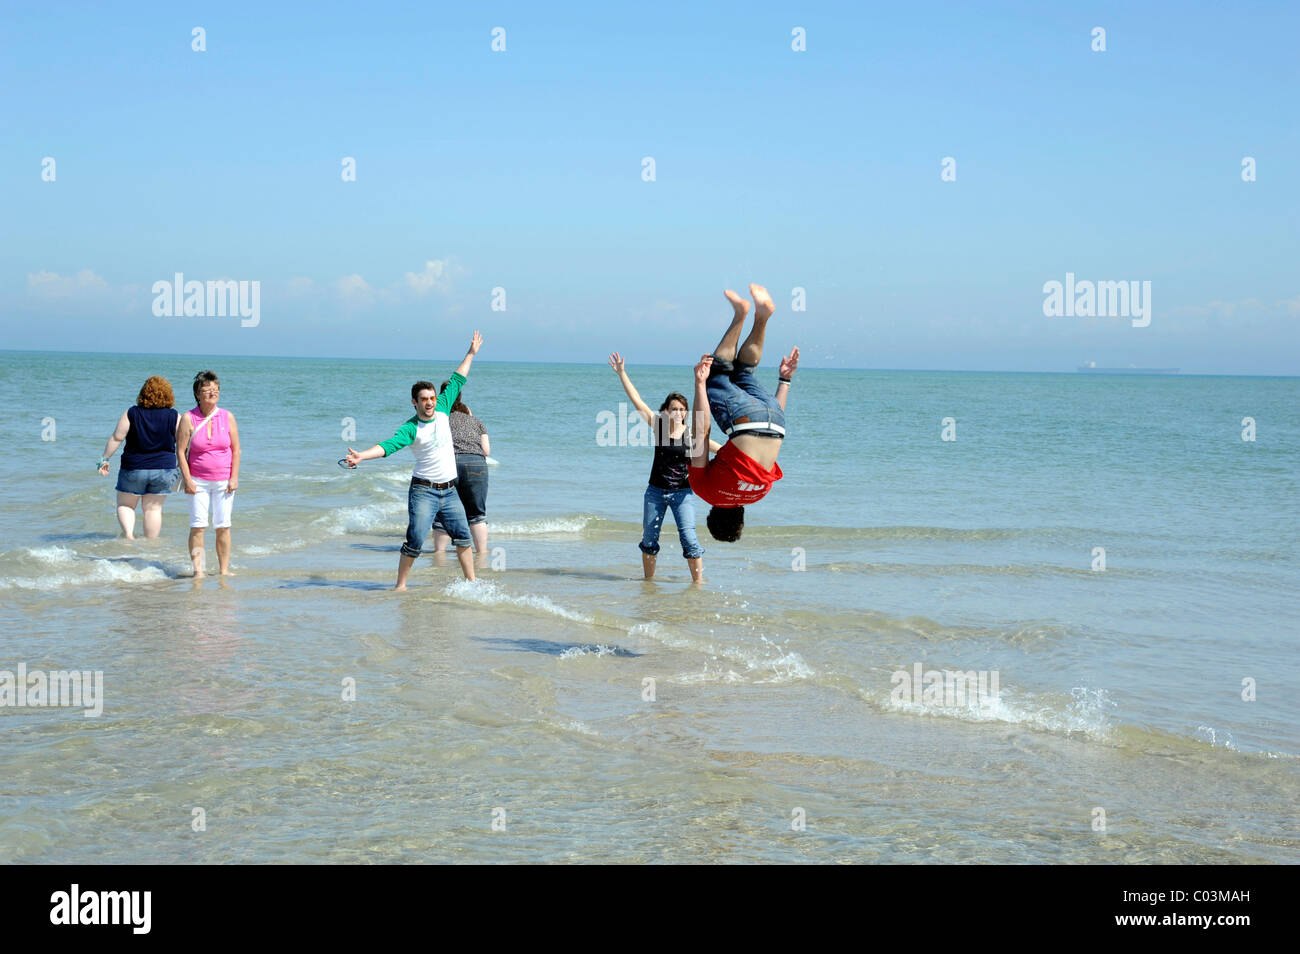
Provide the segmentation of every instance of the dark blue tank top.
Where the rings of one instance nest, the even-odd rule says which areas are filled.
[[[175,408],[146,408],[134,406],[126,410],[130,426],[125,442],[121,462],[122,470],[169,470],[177,467],[175,433],[179,415]]]

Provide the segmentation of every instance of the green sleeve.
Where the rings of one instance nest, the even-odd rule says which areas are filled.
[[[453,372],[449,380],[448,386],[439,396],[434,413],[441,412],[448,415],[467,379],[457,372]]]
[[[404,423],[389,440],[380,442],[379,446],[384,450],[385,456],[389,456],[412,443],[416,434],[417,428],[416,418],[413,417]]]

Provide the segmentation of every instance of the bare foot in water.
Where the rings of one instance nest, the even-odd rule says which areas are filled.
[[[743,322],[749,310],[749,302],[745,300],[733,291],[725,290],[724,295],[732,305],[735,312],[735,316],[733,320]]]
[[[774,304],[766,288],[756,284],[749,284],[750,292],[755,304],[755,320],[766,320],[774,311]]]
[[[407,591],[407,586],[404,584],[394,586],[394,592],[403,592]]]

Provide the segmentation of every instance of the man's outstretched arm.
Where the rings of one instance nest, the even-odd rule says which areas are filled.
[[[467,378],[473,358],[478,352],[481,346],[483,340],[480,332],[476,330],[473,335],[472,340],[466,355],[462,361],[455,370],[460,375]]]
[[[439,395],[436,407],[436,411],[448,414],[458,397],[467,377],[473,358],[477,353],[482,343],[482,337],[479,332],[475,331],[467,354],[450,377],[447,387]]]
[[[417,432],[417,426],[412,419],[402,424],[392,438],[377,444],[364,451],[358,452],[349,447],[346,457],[350,467],[355,468],[360,462],[386,457],[411,444]]]
[[[690,467],[703,468],[708,465],[709,459],[711,414],[708,402],[706,384],[711,369],[712,355],[704,355],[695,367],[695,379],[691,458]]]

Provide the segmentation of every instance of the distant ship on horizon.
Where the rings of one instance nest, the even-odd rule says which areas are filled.
[[[1094,361],[1078,367],[1076,372],[1083,373],[1114,374],[1144,374],[1167,375],[1180,373],[1180,368],[1140,368],[1132,366],[1119,368],[1098,367]]]

